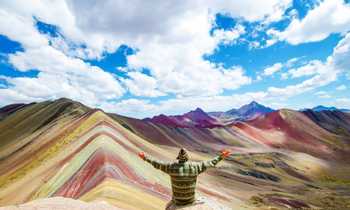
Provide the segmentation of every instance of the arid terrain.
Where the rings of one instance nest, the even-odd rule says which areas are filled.
[[[284,109],[268,111],[249,118],[228,120],[227,116],[222,120],[221,115],[206,113],[201,109],[197,109],[181,116],[161,116],[141,120],[108,113],[97,109],[92,109],[78,102],[63,98],[54,101],[26,104],[14,104],[0,108],[0,206],[8,206],[50,197],[65,197],[90,202],[99,202],[124,210],[143,209],[163,209],[171,197],[170,181],[168,176],[150,166],[138,157],[137,153],[141,151],[161,160],[174,161],[180,147],[188,149],[191,160],[203,160],[211,158],[225,148],[232,152],[231,156],[219,164],[216,169],[210,169],[199,177],[197,189],[198,194],[230,209],[272,209],[303,208],[326,209],[350,209],[350,114],[339,110],[327,111],[317,111],[311,110],[297,111]]]

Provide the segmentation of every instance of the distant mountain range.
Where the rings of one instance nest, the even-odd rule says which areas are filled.
[[[143,120],[155,123],[162,124],[172,127],[202,127],[209,128],[219,126],[223,124],[218,121],[218,120],[210,116],[200,108],[198,108],[182,115],[180,115],[168,116],[163,114],[155,116],[151,118],[146,118]]]
[[[225,112],[209,112],[208,114],[213,117],[218,119],[223,122],[229,122],[235,120],[247,120],[255,118],[261,115],[275,111],[275,110],[269,107],[267,107],[258,103],[254,101],[250,103],[242,106],[238,109],[232,109]]]
[[[151,118],[147,118],[143,120],[155,123],[162,124],[173,127],[202,127],[209,128],[222,126],[239,120],[245,121],[248,120],[253,119],[261,115],[275,111],[273,109],[260,104],[254,101],[251,102],[251,103],[244,105],[238,109],[232,109],[225,112],[211,112],[205,113],[202,109],[198,108],[185,114],[181,115],[168,116],[163,114],[155,116]]]
[[[237,109],[234,108],[227,111],[206,112],[199,108],[196,109],[181,115],[166,115],[162,114],[155,116],[151,118],[146,118],[142,120],[158,124],[162,124],[171,127],[180,127],[184,128],[188,127],[209,128],[224,126],[238,121],[245,121],[252,120],[260,116],[265,115],[269,113],[277,111],[269,107],[262,105],[255,101],[253,101],[248,104],[244,105]],[[349,112],[350,110],[346,109],[339,109],[335,107],[328,107],[320,105],[310,109],[304,109],[300,110],[301,112],[311,110],[315,112],[332,111]]]
[[[222,149],[228,149],[234,153],[216,168],[202,177],[197,189],[198,193],[223,204],[229,209],[238,204],[233,196],[245,191],[240,198],[244,204],[250,205],[252,195],[261,197],[267,203],[264,207],[284,208],[286,203],[293,204],[295,208],[311,206],[323,209],[322,196],[310,201],[309,194],[318,189],[327,190],[326,183],[343,193],[350,176],[347,172],[350,171],[350,114],[337,110],[314,111],[310,109],[302,111],[282,109],[276,111],[254,102],[232,112],[240,119],[226,124],[199,108],[182,115],[172,116],[161,115],[142,120],[104,112],[103,110],[91,108],[73,100],[64,98],[53,101],[46,101],[37,103],[8,105],[0,109],[0,206],[17,204],[48,197],[60,197],[79,199],[90,201],[98,200],[105,201],[124,210],[139,209],[162,210],[171,197],[171,192],[167,176],[154,169],[137,156],[138,152],[143,151],[151,157],[167,162],[175,160],[179,148],[186,148],[189,152],[191,160],[205,160],[216,155]],[[271,197],[271,189],[282,189],[273,193],[278,199]],[[349,209],[345,206],[338,209]]]
[[[318,106],[316,106],[311,109],[312,110],[317,112],[322,111],[339,111],[346,112],[350,112],[350,109],[339,109],[333,106],[334,107],[328,107],[320,105]],[[303,109],[300,111],[304,111],[307,109]]]

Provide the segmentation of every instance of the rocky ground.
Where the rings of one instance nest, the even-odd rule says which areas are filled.
[[[75,200],[70,198],[56,197],[51,197],[53,198],[48,198],[36,200],[24,204],[18,205],[13,205],[4,207],[0,207],[0,210],[97,210],[95,209],[104,210],[121,210],[121,209],[111,205],[106,202],[101,201],[99,202],[90,202],[90,203],[78,200]]]

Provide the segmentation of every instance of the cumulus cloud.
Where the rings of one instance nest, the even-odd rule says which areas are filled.
[[[64,96],[66,94],[71,97],[74,92],[79,91],[73,98],[96,105],[99,99],[107,99],[118,98],[123,94],[123,90],[118,81],[110,74],[95,66],[91,66],[79,59],[74,58],[70,58],[61,52],[49,46],[41,46],[43,47],[32,49],[28,49],[24,52],[19,52],[9,56],[9,60],[16,69],[23,71],[27,71],[33,69],[37,69],[41,72],[38,76],[38,78],[8,78],[7,81],[16,86],[14,88],[19,87],[26,83],[33,85],[37,83],[41,86],[45,86],[47,88],[39,89],[40,94],[44,94],[43,98],[50,96],[56,96],[50,91],[58,92],[60,96]],[[58,88],[61,83],[62,88]],[[37,87],[33,86],[35,91]],[[53,86],[56,82],[57,86]],[[66,84],[67,89],[64,89]],[[23,92],[26,89],[22,89]],[[29,88],[28,91],[32,91]]]
[[[291,4],[291,0],[241,1],[189,1],[181,0],[174,4],[169,1],[151,1],[133,0],[129,1],[107,0],[102,2],[77,0],[63,1],[58,0],[38,2],[15,0],[2,3],[0,11],[0,33],[22,44],[26,51],[9,55],[9,61],[18,71],[39,70],[39,74],[33,78],[20,77],[16,78],[2,77],[11,85],[7,88],[0,89],[1,103],[37,101],[65,96],[111,111],[132,116],[142,117],[160,113],[180,113],[199,106],[208,111],[229,109],[254,100],[263,100],[267,104],[282,104],[281,100],[322,86],[336,80],[338,73],[347,71],[349,52],[349,35],[342,40],[327,61],[314,61],[290,71],[286,75],[297,78],[306,75],[311,77],[300,83],[283,87],[271,87],[264,91],[222,96],[224,90],[234,90],[244,85],[250,84],[252,80],[241,66],[228,67],[205,60],[205,56],[215,53],[219,45],[235,43],[246,32],[243,26],[239,25],[229,30],[218,29],[211,32],[214,22],[214,15],[220,13],[248,21],[259,21],[265,24],[282,19],[284,12]],[[293,20],[291,25],[283,32],[271,30],[270,34],[276,37],[270,44],[282,39],[294,44],[304,41],[315,41],[333,32],[344,33],[348,23],[340,21],[337,15],[332,13],[331,18],[322,20],[330,27],[319,27],[312,24],[326,11],[348,11],[348,6],[337,0],[332,3],[326,1],[312,11],[302,20]],[[114,52],[122,43],[134,48],[136,53],[127,56],[127,67],[123,68],[126,78],[120,78],[86,62],[82,59],[101,59],[103,54]],[[39,33],[34,25],[33,16],[44,22],[58,26],[62,37],[52,38]],[[133,98],[117,101],[127,90],[134,96],[153,97],[175,95],[171,99],[158,102]],[[278,63],[264,70],[264,74],[271,75],[280,70],[284,64]],[[143,69],[149,69],[149,73],[145,74]],[[78,47],[72,49],[71,43]],[[325,8],[320,12],[317,8]]]
[[[127,99],[117,102],[109,102],[111,103],[103,102],[100,107],[101,108],[108,112],[116,113],[128,116],[139,118],[143,118],[152,116],[157,114],[160,113],[159,111],[164,111],[161,109],[159,109],[159,106],[152,104],[149,100],[131,99]],[[159,110],[158,112],[157,109]]]
[[[283,66],[282,63],[275,63],[275,64],[271,66],[264,69],[263,72],[264,75],[267,76],[273,75],[275,73],[281,70]]]
[[[137,43],[139,51],[135,54],[128,56],[128,62],[129,68],[139,70],[145,68],[150,69],[151,76],[157,81],[158,89],[163,92],[184,95],[214,95],[222,93],[224,89],[235,89],[245,84],[249,84],[250,80],[245,74],[242,68],[238,70],[234,68],[227,69],[204,60],[203,55],[209,54],[213,53],[219,43],[231,41],[239,36],[243,29],[237,29],[238,32],[231,32],[234,34],[227,35],[228,32],[215,32],[213,37],[209,33],[212,27],[211,16],[206,9],[200,7],[189,11],[184,14],[180,14],[173,22],[173,24],[164,35],[159,35],[156,40],[151,39],[146,41]]]
[[[229,110],[233,107],[238,107],[253,100],[258,101],[263,101],[264,104],[275,108],[282,108],[287,104],[286,100],[291,97],[310,91],[315,90],[337,80],[338,76],[345,71],[339,64],[343,63],[342,59],[346,59],[349,52],[346,47],[346,41],[348,36],[345,36],[334,49],[332,54],[324,62],[315,60],[311,61],[298,68],[304,69],[311,68],[308,66],[318,65],[317,71],[312,70],[313,74],[306,74],[312,76],[299,83],[282,87],[269,87],[266,91],[248,92],[241,94],[237,94],[222,96],[209,96],[189,97],[175,98],[155,103],[145,100],[134,99],[132,100],[124,100],[120,102],[110,103],[104,106],[104,108],[110,111],[130,116],[135,116],[134,110],[138,109],[139,110],[145,110],[145,112],[139,112],[135,115],[140,118],[149,117],[160,113],[171,114],[178,114],[186,112],[197,107],[201,107],[206,111]],[[350,107],[349,99],[344,98],[340,98],[335,100],[333,104],[339,107]],[[327,99],[330,95],[326,92],[322,91],[318,91],[315,93],[318,97]],[[297,58],[289,61],[291,65],[297,61]]]
[[[341,90],[345,90],[348,88],[344,85],[339,85],[341,86],[338,86],[337,85],[336,90],[343,91]]]
[[[148,111],[149,116],[158,113],[180,113],[196,106],[200,106],[209,111],[214,110],[224,110],[251,100],[263,100],[268,103],[277,103],[284,99],[321,87],[335,81],[340,73],[344,71],[340,66],[345,66],[346,57],[350,54],[346,52],[340,53],[342,48],[347,49],[347,39],[343,39],[334,50],[333,54],[325,61],[311,61],[289,72],[288,76],[298,77],[305,76],[311,76],[302,82],[284,87],[270,87],[266,91],[252,92],[227,96],[216,96],[225,89],[234,89],[242,85],[251,83],[251,79],[244,75],[244,70],[239,67],[234,67],[226,70],[219,65],[214,65],[202,59],[203,55],[213,53],[220,42],[219,36],[210,36],[208,32],[212,26],[212,13],[208,13],[206,8],[191,4],[191,11],[185,10],[188,5],[178,9],[188,12],[176,13],[171,10],[170,14],[174,15],[171,21],[171,29],[163,28],[168,31],[161,31],[157,28],[153,29],[157,35],[153,36],[151,32],[147,33],[147,39],[138,38],[130,41],[139,51],[135,54],[128,57],[129,68],[139,71],[144,68],[151,69],[151,76],[158,82],[152,89],[167,93],[175,93],[179,97],[154,104],[148,101],[138,100],[132,100],[133,104],[137,103]],[[264,5],[257,4],[252,8],[248,9],[244,3],[232,7],[228,4],[237,4],[232,1],[226,4],[220,2],[210,7],[215,11],[220,11],[235,17],[241,17],[252,21],[259,20],[266,21],[283,18],[281,13],[273,17],[263,16],[262,8],[272,5],[280,11],[285,11],[281,8],[289,6],[290,2],[286,1],[284,6],[269,1]],[[126,114],[123,108],[124,101],[109,106],[113,110],[118,106],[118,112]],[[292,67],[298,59],[293,59],[286,67]],[[252,11],[250,9],[259,11],[254,13],[244,11]],[[165,27],[169,23],[165,16]],[[231,34],[233,38],[237,40],[238,36]],[[228,79],[228,73],[233,74]],[[278,64],[274,70],[280,68]],[[270,10],[266,7],[265,12]],[[273,71],[266,71],[269,74]],[[309,11],[308,15],[313,14]]]
[[[29,19],[25,17],[12,13],[9,12],[0,8],[0,34],[2,34],[8,37],[21,43],[24,47],[29,48],[41,46],[46,45],[48,44],[48,40],[45,37],[41,36],[39,32],[34,28],[33,24],[34,24],[31,18]]]
[[[33,99],[37,98],[38,100],[58,98],[61,97],[68,97],[85,103],[94,106],[98,105],[101,100],[113,99],[122,96],[124,91],[119,82],[114,76],[97,67],[91,66],[85,63],[81,59],[70,58],[66,56],[61,52],[49,46],[41,46],[43,47],[32,49],[28,49],[24,52],[19,52],[10,56],[9,60],[15,68],[21,71],[27,71],[33,69],[37,69],[41,72],[37,76],[33,78],[26,77],[4,78],[11,85],[9,89],[27,97]],[[5,90],[1,89],[0,92]]]
[[[350,29],[350,5],[342,0],[325,0],[316,7],[308,12],[306,16],[302,19],[294,18],[285,30],[281,32],[274,30],[270,30],[269,33],[280,40],[284,40],[291,44],[298,44],[308,42],[320,41],[326,38],[333,33],[347,33]]]
[[[348,34],[337,44],[332,53],[325,62],[313,60],[298,68],[305,69],[310,67],[308,66],[318,65],[317,71],[313,70],[313,74],[306,74],[312,76],[299,83],[282,87],[269,87],[266,91],[248,92],[241,94],[237,94],[222,96],[209,96],[191,97],[175,98],[157,103],[152,103],[149,101],[136,99],[131,101],[128,100],[109,104],[105,108],[113,112],[117,112],[125,115],[134,116],[130,104],[134,104],[135,110],[137,106],[142,110],[147,110],[147,112],[138,113],[138,118],[149,117],[159,113],[172,114],[179,114],[195,108],[200,107],[207,111],[227,110],[233,107],[238,107],[253,100],[258,101],[263,101],[264,104],[276,108],[280,108],[286,105],[286,100],[291,97],[310,91],[315,90],[337,80],[338,76],[346,71],[341,64],[345,62],[341,59],[347,59],[347,57],[350,53],[348,50],[347,46]],[[350,107],[349,99],[345,98],[337,98],[332,104],[336,105],[339,107]],[[318,91],[315,93],[318,97],[327,99],[330,95],[326,92],[322,91]],[[289,62],[296,62],[297,58]]]
[[[227,45],[231,43],[237,39],[243,34],[245,33],[245,30],[243,26],[241,25],[237,25],[237,26],[230,30],[219,29],[214,31],[214,37],[218,39],[220,43]]]
[[[1,32],[24,45],[25,52],[11,57],[10,61],[21,71],[25,71],[31,67],[49,74],[48,69],[56,69],[60,66],[70,68],[72,74],[90,69],[99,74],[98,78],[107,77],[107,89],[103,95],[108,98],[117,97],[123,94],[123,89],[114,77],[100,69],[88,65],[73,59],[86,58],[95,58],[100,59],[104,52],[114,52],[122,43],[138,50],[136,54],[128,56],[128,70],[137,72],[144,68],[150,69],[150,75],[143,75],[139,73],[130,73],[123,83],[129,91],[137,96],[143,96],[154,97],[166,94],[177,94],[181,96],[196,95],[214,95],[222,93],[225,89],[232,90],[238,88],[242,85],[249,84],[251,80],[240,67],[224,68],[204,60],[203,56],[213,53],[220,43],[227,44],[237,39],[244,31],[243,26],[238,26],[231,30],[223,31],[218,30],[211,36],[209,32],[212,28],[215,14],[220,13],[250,21],[262,21],[267,22],[279,20],[282,16],[284,10],[290,5],[291,1],[268,0],[260,3],[255,1],[234,2],[220,1],[180,1],[175,4],[167,1],[154,1],[150,2],[138,0],[125,1],[109,0],[101,2],[76,0],[64,1],[57,0],[36,2],[17,0],[2,3]],[[41,35],[34,27],[33,16],[44,22],[58,26],[60,32],[65,37],[52,38]],[[51,50],[59,59],[42,54]],[[99,84],[93,77],[87,76],[90,82]],[[48,45],[48,38],[52,45],[41,50],[38,48]],[[78,47],[71,49],[69,43],[73,43]],[[48,60],[38,59],[39,55]],[[75,79],[83,80],[81,76]],[[58,63],[65,61],[64,65]]]
[[[307,79],[300,83],[294,85],[290,85],[282,88],[276,87],[272,87],[268,88],[268,92],[267,96],[272,97],[277,97],[281,96],[285,97],[289,97],[303,93],[331,83],[332,82],[336,81],[339,75],[347,71],[348,71],[347,67],[350,54],[350,49],[349,45],[350,39],[350,32],[343,37],[334,49],[332,55],[329,56],[326,61],[313,60],[298,68],[288,71],[288,74],[294,77],[299,77],[308,75],[313,77]]]
[[[293,96],[321,87],[330,83],[336,80],[340,72],[340,70],[334,67],[332,63],[328,61],[329,62],[321,63],[320,65],[316,72],[312,72],[313,76],[311,78],[307,79],[300,83],[294,85],[290,85],[285,87],[279,88],[281,87],[269,87],[268,90],[268,95],[274,97],[282,97],[287,98]],[[313,64],[307,64],[304,66],[299,68],[309,68],[308,66]]]
[[[324,65],[324,63],[318,60],[311,60],[313,61],[309,61],[306,65],[301,66],[297,68],[293,68],[289,70],[288,69],[288,73],[292,78],[296,78],[304,76],[308,76],[313,75],[323,70],[326,71],[327,71],[328,66]]]
[[[123,95],[124,90],[119,83],[118,79],[112,75],[95,66],[91,66],[80,59],[70,57],[60,51],[49,45],[47,37],[39,33],[34,25],[34,21],[31,15],[19,14],[2,9],[0,9],[0,19],[4,24],[0,23],[0,33],[5,35],[10,39],[18,42],[25,48],[24,52],[19,52],[8,55],[8,61],[19,71],[39,70],[39,74],[35,78],[27,77],[1,77],[9,84],[8,88],[0,89],[0,95],[3,95],[1,104],[11,103],[19,101],[23,102],[38,101],[62,97],[69,97],[92,106],[97,106],[103,100],[118,98]]]
[[[295,65],[301,58],[302,57],[296,57],[289,59],[285,64],[286,67],[289,68]]]
[[[129,79],[124,79],[122,80],[125,85],[133,95],[140,96],[146,96],[151,97],[164,96],[165,94],[157,89],[157,81],[152,77],[142,73],[138,72],[130,72],[128,73]]]
[[[211,8],[216,10],[221,11],[234,17],[242,17],[247,20],[252,22],[253,21],[258,21],[260,20],[266,22],[266,23],[280,20],[283,16],[285,10],[291,5],[292,1],[290,0],[278,0],[280,1],[273,0],[257,1],[253,0],[237,1],[232,1],[221,0],[217,1],[199,1],[199,3],[204,4],[206,3]]]

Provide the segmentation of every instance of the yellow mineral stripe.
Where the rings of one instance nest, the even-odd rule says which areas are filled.
[[[145,191],[112,179],[107,179],[96,187],[82,196],[80,199],[84,201],[104,200],[113,205],[126,210],[164,210],[167,201],[148,193]]]

